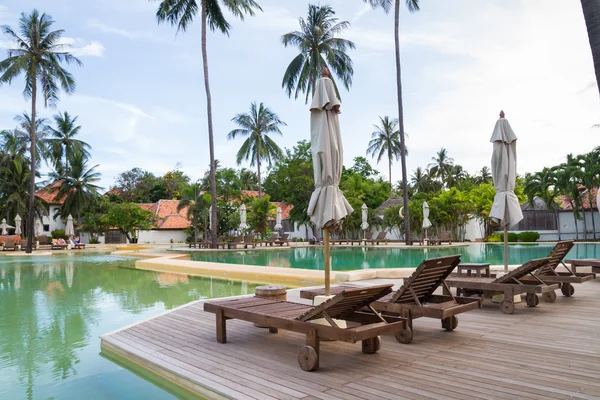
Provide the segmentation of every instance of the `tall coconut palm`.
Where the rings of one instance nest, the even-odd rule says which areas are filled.
[[[252,102],[250,108],[250,113],[239,113],[231,120],[241,127],[228,133],[227,139],[232,140],[240,136],[247,137],[237,153],[237,163],[240,164],[244,160],[250,160],[251,166],[256,165],[257,169],[258,187],[258,193],[260,199],[262,196],[261,167],[261,161],[266,161],[270,167],[273,159],[283,157],[283,152],[275,142],[269,136],[269,134],[275,134],[282,135],[280,127],[286,125],[275,113],[261,103],[257,106],[256,102]]]
[[[27,159],[26,153],[27,153],[28,134],[17,128],[10,130],[4,130],[0,132],[0,153],[1,157],[0,161],[0,165],[4,165],[8,162],[17,159]]]
[[[48,141],[49,131],[47,122],[47,119],[38,117],[32,118],[26,113],[15,116],[15,119],[20,127],[20,131],[25,133],[25,141],[24,145],[30,147],[33,140],[30,132],[34,132],[34,136],[36,152],[35,160],[36,164],[36,167],[40,167],[42,160],[48,162],[52,157],[52,156],[49,150]],[[31,129],[35,122],[35,130]],[[31,161],[28,156],[27,160]]]
[[[76,216],[78,227],[81,223],[81,212],[86,209],[90,208],[98,197],[101,188],[95,184],[100,180],[101,174],[95,170],[99,165],[88,168],[86,157],[81,153],[71,153],[69,162],[70,166],[69,173],[60,176],[60,186],[56,196],[60,199],[64,197],[64,201],[60,211],[62,217],[71,214]]]
[[[0,62],[0,84],[10,83],[22,74],[25,78],[24,96],[31,99],[31,127],[36,127],[36,102],[39,82],[41,92],[45,105],[53,106],[57,103],[60,87],[67,93],[72,93],[75,89],[75,82],[73,76],[62,67],[61,63],[82,65],[79,60],[67,52],[63,52],[64,46],[60,43],[64,30],[50,31],[54,22],[51,17],[34,9],[30,15],[22,13],[19,22],[20,36],[10,26],[4,25],[0,28],[10,41],[16,43],[16,48],[8,49],[8,57]],[[35,129],[31,129],[30,139],[31,169],[29,194],[30,198],[27,225],[28,232],[33,232],[34,222],[34,200],[36,169],[36,159],[35,155],[36,143],[36,134]],[[26,253],[32,253],[32,240],[28,240]]]
[[[177,207],[177,213],[186,208],[187,217],[191,224],[194,234],[194,241],[198,243],[198,230],[206,225],[205,223],[208,219],[208,213],[211,202],[209,194],[203,194],[194,190],[195,194],[195,198],[184,197],[179,203]]]
[[[54,120],[56,125],[56,129],[49,127],[50,134],[51,138],[48,139],[48,144],[57,167],[64,160],[62,167],[65,174],[69,175],[69,161],[71,154],[80,153],[86,158],[90,157],[89,149],[91,148],[89,144],[81,140],[76,138],[79,134],[81,129],[81,125],[76,125],[78,116],[73,117],[67,112],[59,113],[54,116]]]
[[[485,166],[480,170],[479,174],[476,179],[476,182],[480,184],[483,183],[488,183],[492,181],[492,177],[491,175],[490,168],[486,166]]]
[[[335,12],[330,5],[310,5],[308,7],[308,15],[306,20],[299,18],[300,31],[293,31],[282,36],[282,42],[285,47],[289,45],[296,47],[301,51],[289,64],[284,74],[282,86],[290,98],[293,92],[296,100],[300,93],[305,93],[305,101],[308,102],[309,96],[313,94],[317,80],[321,77],[322,67],[326,67],[339,78],[345,88],[349,89],[352,83],[353,72],[353,64],[351,58],[345,53],[350,49],[355,49],[354,42],[337,37],[351,24],[347,21],[338,22],[338,18],[334,17]],[[335,81],[331,76],[339,98],[339,90]]]
[[[235,16],[244,21],[245,14],[254,15],[256,9],[262,11],[261,7],[253,0],[162,0],[156,13],[157,22],[168,22],[173,26],[177,26],[177,31],[186,31],[199,12],[201,19],[201,43],[206,100],[210,163],[210,189],[212,200],[212,225],[210,229],[213,240],[217,239],[217,200],[215,171],[217,167],[215,163],[213,128],[212,117],[212,102],[209,82],[207,48],[207,22],[212,32],[216,30],[229,36],[231,26],[226,20],[221,7],[221,3]]]
[[[451,175],[453,168],[454,164],[454,160],[448,156],[448,152],[445,148],[441,148],[432,159],[433,162],[428,165],[428,168],[430,172],[430,175],[439,179],[443,186],[447,186],[448,177]]]
[[[591,48],[594,66],[597,84],[599,90],[600,92],[600,0],[581,0],[583,12],[588,34],[589,43]]]
[[[423,193],[427,192],[434,191],[434,182],[432,182],[431,178],[427,172],[427,171],[418,166],[411,177],[411,184],[414,191],[418,193]]]
[[[574,158],[570,153],[567,157],[567,162],[552,168],[552,170],[556,178],[556,188],[560,194],[566,195],[571,206],[576,232],[576,239],[579,240],[579,234],[577,221],[579,218],[579,213],[582,201],[581,200],[580,180],[581,168],[574,162]],[[585,223],[584,225],[584,231],[586,230]]]
[[[600,152],[596,150],[579,156],[576,158],[581,167],[581,184],[583,184],[586,190],[589,208],[588,209],[591,215],[592,227],[594,241],[596,241],[596,236],[595,221],[593,216],[594,212],[592,206],[593,198],[592,196],[594,188],[597,188],[600,183]],[[585,213],[585,207],[583,211]]]
[[[399,159],[402,152],[402,148],[398,127],[398,119],[391,119],[387,116],[384,117],[379,117],[381,125],[380,126],[374,125],[375,130],[371,135],[372,138],[368,144],[367,155],[371,154],[374,159],[377,155],[377,162],[378,164],[385,154],[388,160],[388,177],[390,185],[390,198],[392,198],[392,183],[391,170],[393,161]]]
[[[402,91],[401,68],[399,33],[399,27],[400,5],[401,0],[364,0],[374,8],[381,7],[387,14],[391,9],[392,3],[394,3],[394,30],[395,50],[396,72],[398,112],[400,139],[402,148],[405,148],[405,138]],[[406,158],[403,153],[401,156],[402,175],[403,189],[403,203],[408,205],[407,175]],[[404,227],[405,229],[406,244],[411,244],[410,223],[410,217],[408,207],[405,207]],[[405,0],[405,4],[409,12],[415,12],[419,10],[419,0]]]
[[[527,174],[525,178],[524,194],[528,197],[529,202],[532,203],[535,196],[537,196],[544,201],[548,210],[549,211],[553,211],[558,231],[558,239],[561,240],[560,226],[556,203],[556,199],[558,195],[557,184],[557,174],[550,168],[543,168],[542,171],[531,174]]]

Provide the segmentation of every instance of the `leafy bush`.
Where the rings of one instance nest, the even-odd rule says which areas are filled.
[[[51,232],[52,239],[59,239],[61,238],[66,240],[68,238],[64,229],[56,229]]]
[[[496,243],[505,241],[504,240],[504,234],[502,233],[494,233],[490,235],[484,240],[487,242],[491,242]],[[517,242],[518,240],[518,236],[517,234],[513,232],[509,232],[507,236],[508,243],[509,242]]]
[[[100,244],[100,241],[97,239],[90,239],[89,242],[89,244]]]
[[[522,232],[518,234],[518,237],[519,241],[524,242],[535,242],[540,238],[540,234],[537,232],[529,231],[525,231],[527,232]]]

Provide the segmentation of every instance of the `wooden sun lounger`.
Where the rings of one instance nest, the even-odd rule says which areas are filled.
[[[561,283],[561,291],[563,295],[569,297],[573,295],[575,291],[573,284],[578,284],[595,279],[595,273],[575,273],[562,262],[564,258],[574,245],[574,241],[560,241],[555,246],[550,253],[548,257],[550,259],[549,263],[545,265],[536,271],[535,275],[540,279],[546,283]],[[557,272],[556,269],[561,263],[568,272]],[[543,300],[551,300],[555,296],[549,295],[543,296]],[[524,277],[523,279],[531,280],[531,277]]]
[[[378,311],[402,316],[408,320],[409,328],[395,336],[400,343],[410,343],[412,339],[412,320],[421,317],[441,319],[442,328],[448,331],[454,330],[458,324],[457,314],[482,307],[480,299],[453,296],[443,282],[460,262],[460,255],[451,256],[424,260],[410,277],[405,280],[405,284],[395,292],[384,297],[372,303],[372,307]],[[324,288],[314,290],[304,290],[300,292],[301,298],[312,299],[316,296],[324,294]],[[338,286],[330,289],[333,295],[352,286]],[[437,288],[441,285],[445,287],[446,295],[433,295]]]
[[[592,267],[592,273],[600,273],[600,258],[587,258],[583,259],[577,259],[567,260],[564,262],[570,264],[572,269],[573,273],[577,273],[576,270],[577,267]]]
[[[501,309],[505,314],[513,314],[515,307],[513,299],[516,294],[517,295],[525,293],[527,305],[534,307],[540,302],[537,294],[548,297],[545,293],[553,292],[561,287],[561,283],[546,284],[533,274],[537,270],[549,262],[549,257],[529,261],[516,269],[499,278],[487,277],[454,277],[444,280],[449,287],[459,288],[464,292],[475,294],[483,294],[484,297],[491,297],[497,294],[504,294],[504,298]],[[531,275],[535,279],[531,281],[521,279],[527,275]],[[551,298],[545,300],[551,302]]]
[[[282,247],[285,244],[289,246],[289,242],[288,237],[289,239],[289,234],[285,233],[281,238],[275,240],[274,243]]]
[[[242,242],[242,237],[236,237],[233,242],[229,244],[228,248],[232,249],[237,249],[238,244],[239,245],[246,249],[250,246],[254,249],[256,247],[256,243],[254,241],[254,234],[247,234]]]
[[[75,249],[85,249],[85,246],[87,246],[83,243],[75,243],[74,248]]]
[[[67,249],[69,245],[67,244],[51,244],[51,249],[54,250],[65,250]]]
[[[16,251],[17,249],[17,245],[13,239],[6,239],[3,244],[3,251],[11,250]]]
[[[372,239],[368,239],[367,242],[371,242],[371,245],[375,245],[375,244],[379,245],[380,242],[384,242],[386,244],[388,243],[388,239],[386,238],[387,232],[383,231],[381,233],[380,231],[376,238]]]
[[[204,310],[216,314],[216,334],[218,343],[226,343],[226,320],[231,319],[238,319],[257,324],[270,327],[270,332],[275,333],[280,329],[306,334],[306,345],[302,347],[298,355],[298,361],[302,369],[306,371],[316,370],[319,366],[319,340],[334,340],[352,343],[362,341],[362,351],[369,354],[376,353],[380,347],[379,335],[389,333],[397,333],[408,329],[407,319],[401,317],[382,315],[369,306],[372,302],[391,292],[392,284],[349,289],[343,291],[316,307],[268,298],[254,297],[237,298],[229,300],[218,300],[204,303]],[[334,319],[360,323],[360,325],[341,329]],[[328,325],[312,322],[317,319],[326,319]],[[365,311],[360,309],[370,307]]]
[[[445,232],[441,232],[438,238],[432,238],[428,240],[428,244],[437,245],[441,245],[445,242],[447,242],[450,246],[452,243],[451,233],[448,231],[443,231]]]
[[[273,234],[267,239],[260,242],[258,242],[262,245],[267,246],[267,245],[272,246],[278,238],[278,234],[276,233],[274,234]]]

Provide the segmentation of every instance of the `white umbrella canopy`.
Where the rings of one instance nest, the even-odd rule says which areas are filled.
[[[67,219],[67,222],[65,230],[65,234],[68,236],[72,236],[76,233],[74,231],[73,218],[71,214],[70,213]]]
[[[242,204],[239,209],[240,213],[240,221],[239,230],[243,231],[247,229],[248,229],[247,221],[246,208],[245,204]]]
[[[423,221],[422,228],[425,229],[425,238],[427,238],[427,229],[433,225],[429,219],[429,208],[428,204],[425,200],[423,203]]]
[[[15,218],[15,235],[21,235],[22,231],[21,230],[21,221],[22,221],[21,217],[17,214]]]
[[[339,188],[343,164],[343,150],[338,116],[340,105],[333,83],[326,68],[323,68],[322,77],[317,82],[310,108],[311,116],[311,147],[314,171],[315,189],[311,196],[307,212],[312,222],[319,228],[324,229],[325,271],[325,294],[329,295],[330,267],[329,236],[330,232],[339,230],[344,220],[353,210]]]
[[[361,217],[362,221],[361,225],[361,229],[365,230],[369,228],[368,219],[368,209],[365,203],[364,205],[364,202],[361,208]]]
[[[493,151],[491,163],[491,170],[496,193],[490,213],[490,218],[501,225],[504,229],[504,260],[505,272],[508,272],[508,242],[507,237],[509,225],[514,225],[523,219],[521,208],[517,197],[514,192],[516,181],[516,165],[517,161],[516,148],[516,144],[517,138],[505,117],[505,113],[501,110],[500,117],[496,123],[492,136],[490,140],[493,144]]]
[[[8,224],[7,223],[5,218],[3,218],[1,224],[0,222],[0,227],[2,235],[8,235],[8,229],[12,229],[16,228]]]
[[[277,207],[276,214],[276,223],[274,227],[274,230],[280,230],[283,228],[282,223],[282,211],[280,207]]]

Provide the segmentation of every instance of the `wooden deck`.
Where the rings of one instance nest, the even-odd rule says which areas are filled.
[[[322,342],[320,368],[317,372],[304,372],[297,364],[297,355],[305,336],[283,331],[276,335],[242,321],[228,320],[228,344],[217,344],[215,333],[215,315],[202,311],[203,302],[196,302],[127,328],[102,336],[102,351],[123,357],[205,398],[266,399],[424,399],[454,398],[511,399],[600,399],[600,280],[575,286],[575,295],[569,299],[560,294],[554,305],[543,302],[536,308],[528,308],[524,302],[517,304],[514,315],[504,315],[497,310],[499,306],[486,300],[483,308],[460,315],[458,329],[452,333],[443,331],[438,320],[421,318],[414,321],[414,341],[408,345],[398,344],[392,335],[384,337],[380,352],[373,355],[361,353],[360,342],[354,345],[335,342]]]

